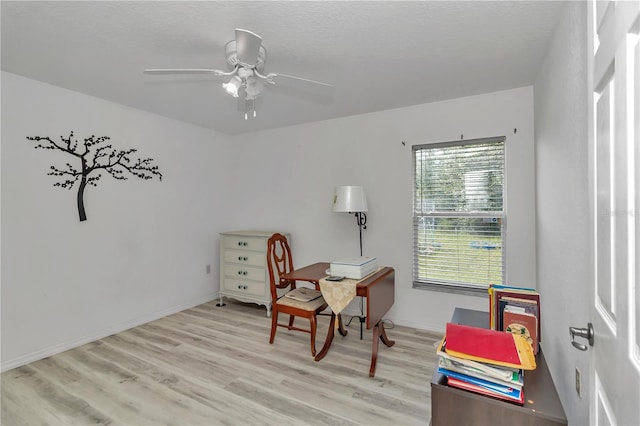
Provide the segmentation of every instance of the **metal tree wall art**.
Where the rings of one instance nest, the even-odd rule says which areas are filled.
[[[67,162],[65,167],[50,166],[51,171],[47,174],[61,179],[52,186],[71,190],[79,182],[77,197],[77,204],[80,222],[87,220],[83,198],[86,185],[96,186],[102,175],[100,171],[108,172],[113,178],[120,180],[127,180],[126,172],[141,179],[152,179],[155,175],[162,181],[162,175],[157,166],[152,164],[154,159],[149,158],[132,160],[131,155],[135,153],[137,149],[121,150],[113,149],[112,145],[107,143],[110,139],[107,135],[98,137],[94,135],[84,139],[80,145],[77,139],[73,139],[74,134],[72,130],[68,138],[60,136],[60,142],[55,141],[48,137],[32,136],[27,136],[28,140],[39,142],[34,148],[41,149],[60,150],[72,156],[75,161],[79,161],[80,165],[73,165]]]

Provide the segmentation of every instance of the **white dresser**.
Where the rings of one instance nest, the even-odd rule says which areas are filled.
[[[220,289],[219,298],[222,306],[224,297],[231,298],[245,302],[250,302],[265,306],[267,310],[267,316],[271,317],[271,299],[269,277],[266,260],[267,241],[276,231],[231,231],[220,234]],[[289,239],[289,234],[284,234]]]

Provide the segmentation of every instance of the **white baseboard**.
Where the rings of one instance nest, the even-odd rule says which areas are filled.
[[[2,372],[51,356],[82,345],[111,335],[155,320],[216,299],[216,294],[212,293],[205,296],[146,315],[114,326],[89,335],[83,336],[74,340],[58,344],[8,360],[3,360],[0,370]]]
[[[424,323],[422,322],[408,321],[400,319],[391,319],[396,325],[411,328],[413,328],[424,331],[444,334],[444,330],[439,326],[432,324]]]

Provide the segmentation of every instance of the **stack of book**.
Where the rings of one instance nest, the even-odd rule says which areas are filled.
[[[540,294],[533,289],[521,288],[509,286],[497,285],[490,285],[488,290],[490,302],[490,328],[494,330],[508,332],[522,335],[531,345],[535,355],[539,350],[539,344],[541,339],[540,326]]]
[[[530,345],[522,336],[508,333],[457,324],[448,323],[446,333],[437,350],[438,362],[438,372],[446,376],[448,385],[492,397],[520,404],[524,404],[524,370],[532,370],[536,367],[534,354]]]

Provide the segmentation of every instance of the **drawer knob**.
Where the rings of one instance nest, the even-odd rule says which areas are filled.
[[[240,261],[242,261],[242,256],[239,256],[238,259]]]
[[[240,285],[238,285],[238,289],[241,289],[243,287]]]
[[[243,244],[240,240],[238,243],[238,246],[242,246]]]
[[[245,277],[247,275],[247,271],[243,271],[242,273]]]
[[[238,271],[238,275],[242,275],[242,271]]]
[[[248,259],[245,255],[243,258],[244,261],[247,261]]]
[[[242,245],[246,247],[248,244],[247,242],[243,242],[243,244]]]
[[[246,291],[247,287],[246,284],[245,286],[244,284],[243,289],[245,289]]]

